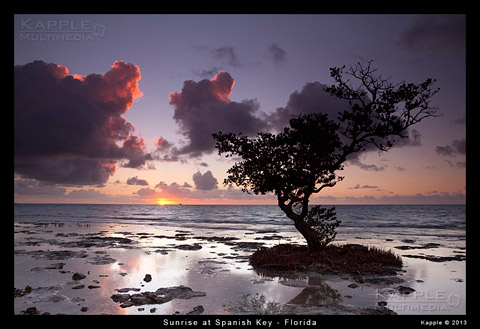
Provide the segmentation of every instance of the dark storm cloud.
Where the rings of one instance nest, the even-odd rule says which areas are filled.
[[[217,189],[218,187],[218,183],[217,179],[213,176],[212,172],[210,171],[205,172],[205,174],[201,174],[198,170],[198,172],[194,174],[192,178],[195,184],[195,188],[198,190],[210,190]]]
[[[174,151],[178,154],[185,154],[191,157],[198,157],[205,153],[211,153],[214,149],[214,141],[211,134],[220,131],[237,133],[241,132],[247,135],[253,135],[265,128],[266,124],[262,120],[255,116],[259,111],[259,104],[254,100],[245,100],[241,102],[231,101],[229,97],[235,83],[234,79],[226,71],[220,71],[212,80],[205,79],[198,82],[191,80],[185,81],[181,92],[170,93],[170,103],[174,108],[174,118],[178,124],[181,132],[188,139],[188,144]]]
[[[14,67],[14,172],[23,177],[66,185],[103,185],[115,171],[117,164],[132,168],[142,167],[147,160],[151,160],[151,156],[145,153],[144,139],[133,134],[135,128],[121,116],[132,106],[135,98],[142,96],[137,84],[141,77],[139,68],[133,64],[116,61],[106,74],[92,74],[85,76],[69,75],[68,70],[65,66],[37,61]]]
[[[466,41],[466,20],[464,15],[419,15],[414,18],[409,28],[403,32],[398,43],[401,46],[415,52],[423,51],[429,53],[449,51],[453,53],[464,54]]]
[[[334,97],[324,90],[328,86],[319,82],[308,82],[303,87],[301,91],[295,91],[291,94],[285,107],[279,107],[265,119],[273,130],[279,131],[283,130],[284,127],[288,125],[289,120],[294,116],[305,114],[321,112],[328,114],[330,120],[334,120],[337,118],[338,112],[346,109],[348,105],[348,102]]]
[[[280,47],[277,43],[273,43],[275,44],[271,44],[268,48],[269,54],[273,60],[274,63],[276,67],[279,67],[286,61],[287,55],[286,51]]]

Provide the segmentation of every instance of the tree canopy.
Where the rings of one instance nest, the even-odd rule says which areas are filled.
[[[344,110],[339,112],[337,118],[329,118],[327,114],[318,112],[293,117],[283,131],[275,135],[269,132],[260,132],[253,138],[238,134],[220,132],[213,134],[219,155],[223,154],[227,157],[241,157],[241,161],[237,162],[227,171],[228,175],[223,184],[234,184],[242,188],[244,192],[258,194],[274,193],[277,197],[278,205],[293,222],[295,226],[304,237],[312,250],[318,249],[326,245],[334,235],[334,229],[340,222],[325,222],[335,220],[333,209],[326,212],[323,208],[315,207],[309,210],[309,201],[311,196],[325,188],[334,186],[344,178],[336,173],[342,170],[347,157],[352,154],[363,151],[372,146],[381,151],[388,151],[398,140],[408,138],[408,128],[428,117],[436,116],[436,107],[430,105],[431,98],[440,90],[431,88],[435,80],[429,78],[420,84],[406,83],[392,84],[389,80],[376,75],[371,61],[365,64],[359,63],[353,67],[331,68],[330,73],[336,84],[324,89],[334,97],[346,100],[348,105]]]

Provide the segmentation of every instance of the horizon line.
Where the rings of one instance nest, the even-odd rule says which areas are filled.
[[[149,205],[162,207],[169,206],[275,206],[279,206],[276,204],[185,204],[181,203],[169,204],[160,205],[155,203],[70,203],[28,202],[14,202],[14,204],[30,205]],[[404,205],[466,205],[466,202],[462,203],[338,203],[340,204],[332,203],[326,203],[322,204],[316,203],[308,204],[311,205],[340,206],[381,206]]]

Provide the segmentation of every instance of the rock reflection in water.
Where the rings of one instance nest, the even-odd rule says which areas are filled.
[[[254,268],[255,273],[264,278],[278,279],[278,282],[283,285],[293,287],[304,287],[304,289],[296,296],[287,302],[286,304],[313,306],[332,304],[336,304],[342,302],[341,294],[336,290],[330,287],[322,276],[316,275],[302,275],[292,272],[293,273],[280,272],[269,270],[262,268]]]
[[[315,306],[329,304],[335,304],[341,301],[341,296],[337,291],[333,289],[329,286],[324,283],[319,286],[309,286],[303,289],[301,293],[287,303],[288,304],[306,305],[311,306]]]

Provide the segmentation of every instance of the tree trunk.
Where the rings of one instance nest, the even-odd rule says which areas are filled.
[[[309,252],[316,252],[321,250],[325,247],[320,244],[318,237],[318,233],[307,224],[304,220],[308,213],[308,202],[303,203],[302,214],[296,214],[293,210],[291,204],[285,205],[285,199],[282,199],[278,194],[278,205],[287,216],[289,218],[294,221],[294,225],[297,230],[302,234],[306,241],[308,246]]]
[[[305,239],[307,243],[309,251],[310,252],[316,252],[322,250],[324,247],[320,242],[318,238],[318,233],[313,229],[302,219],[298,219],[293,221],[296,229],[300,232]]]

